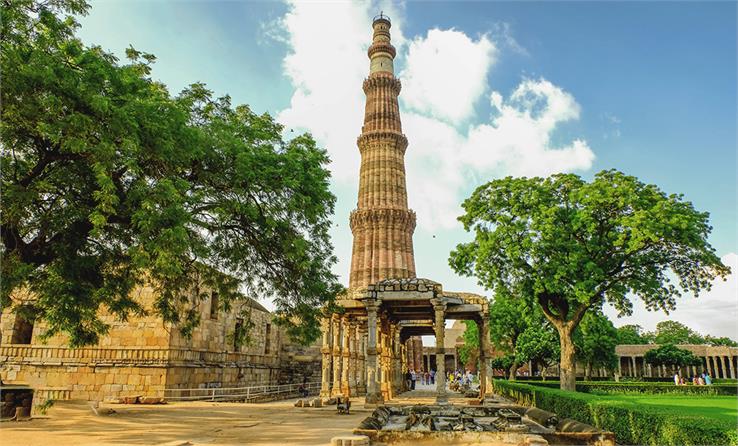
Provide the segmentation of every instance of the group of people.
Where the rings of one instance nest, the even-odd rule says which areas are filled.
[[[463,386],[471,385],[472,381],[473,383],[474,376],[471,371],[467,370],[464,372],[457,370],[454,372],[450,372],[448,375],[448,382],[451,384],[457,383]]]
[[[416,382],[419,381],[424,385],[431,385],[435,384],[435,370],[426,371],[422,371],[408,370],[405,376],[407,387],[411,390],[415,390]]]
[[[694,375],[691,379],[692,385],[712,385],[712,379],[708,373],[703,373],[700,375]],[[674,381],[675,385],[687,385],[690,380],[683,377],[678,374],[680,373],[675,373],[674,377]]]
[[[435,370],[425,371],[416,371],[411,369],[406,372],[405,377],[408,390],[414,390],[418,381],[423,385],[435,385],[435,378],[436,374]],[[474,379],[474,374],[468,370],[464,372],[457,370],[448,373],[446,377],[448,383],[450,387],[459,386],[467,386],[471,385]]]

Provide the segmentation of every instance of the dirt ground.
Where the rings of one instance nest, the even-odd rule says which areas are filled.
[[[108,407],[114,410],[114,414],[95,416],[87,403],[59,402],[49,410],[46,417],[20,422],[5,422],[0,425],[0,444],[22,446],[113,445],[165,445],[170,446],[209,445],[288,445],[292,446],[311,445],[329,445],[331,437],[349,434],[371,411],[363,408],[363,404],[353,404],[350,415],[336,415],[336,406],[316,409],[293,407],[294,400],[257,404],[194,402],[153,406],[135,405],[102,405],[99,412],[105,412]]]
[[[115,413],[104,415],[95,415],[88,402],[59,401],[43,416],[28,421],[0,423],[0,445],[28,446],[127,445],[187,446],[194,445],[237,445],[270,446],[279,445],[300,446],[329,445],[332,436],[349,435],[372,410],[364,408],[363,398],[352,400],[351,415],[337,415],[335,406],[320,408],[294,408],[295,399],[255,404],[237,403],[185,402],[156,405],[101,404],[98,413],[105,414],[111,408]],[[392,400],[392,404],[432,404],[435,398],[434,386],[419,386],[417,390],[407,392]],[[455,404],[468,404],[461,395],[449,392],[450,401]]]

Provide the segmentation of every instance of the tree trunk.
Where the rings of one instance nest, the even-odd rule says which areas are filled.
[[[575,348],[571,336],[571,332],[564,327],[556,327],[559,334],[561,355],[560,366],[560,390],[576,391],[576,379]]]
[[[516,372],[519,366],[518,365],[515,361],[512,365],[508,372],[509,373],[508,380],[513,381],[516,379]]]

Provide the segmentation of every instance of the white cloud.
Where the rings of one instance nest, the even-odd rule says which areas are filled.
[[[738,253],[729,253],[721,257],[722,262],[731,268],[731,274],[726,281],[716,279],[711,290],[703,293],[697,298],[691,295],[685,295],[677,301],[676,309],[668,314],[660,311],[649,311],[638,297],[633,298],[633,312],[631,316],[618,318],[616,310],[608,305],[604,311],[614,322],[617,327],[628,324],[639,324],[647,330],[653,331],[657,323],[664,320],[673,320],[681,322],[700,333],[704,335],[725,336],[738,340],[738,328],[735,323],[738,318]]]
[[[280,22],[287,32],[290,52],[283,61],[284,68],[295,89],[289,107],[278,114],[277,119],[289,129],[310,131],[320,144],[327,148],[333,161],[332,169],[334,177],[340,181],[355,177],[358,166],[359,155],[355,144],[363,119],[363,93],[360,86],[368,70],[366,50],[371,40],[370,16],[367,6],[348,2],[326,3],[293,2],[287,13]]]
[[[398,51],[398,61],[406,67],[400,75],[403,85],[401,100],[403,130],[410,141],[406,157],[409,205],[418,213],[418,229],[428,231],[458,227],[457,216],[461,213],[460,204],[473,187],[492,178],[507,175],[546,175],[557,172],[589,169],[595,156],[585,140],[579,139],[560,145],[552,144],[552,135],[562,123],[579,119],[580,108],[573,96],[545,79],[525,79],[507,96],[490,88],[488,74],[497,57],[497,46],[485,35],[474,40],[461,31],[432,29],[423,37],[414,37],[407,46],[402,33],[402,11],[387,3],[383,8],[392,18],[392,40]],[[279,23],[285,28],[290,51],[284,60],[284,68],[295,89],[289,106],[277,116],[288,129],[309,130],[328,151],[333,161],[331,168],[338,190],[339,203],[355,202],[360,157],[355,143],[362,125],[365,99],[361,86],[369,67],[366,50],[371,40],[371,18],[380,8],[367,3],[318,3],[294,2]],[[473,119],[474,104],[487,96],[496,112],[488,120]]]
[[[489,122],[469,125],[464,135],[450,125],[431,117],[424,117],[410,112],[403,116],[405,124],[404,129],[410,142],[406,157],[410,203],[417,213],[419,225],[423,229],[451,228],[458,224],[456,217],[461,214],[460,204],[470,188],[495,177],[507,175],[549,175],[553,173],[589,169],[594,159],[594,154],[586,141],[578,139],[559,147],[552,145],[551,136],[561,123],[578,119],[580,108],[573,96],[544,79],[533,80],[525,79],[506,100],[500,92],[492,91],[490,101],[496,112]]]
[[[496,58],[497,49],[485,34],[475,42],[461,31],[432,29],[428,32],[426,37],[417,37],[410,43],[405,68],[399,76],[403,83],[402,103],[410,109],[457,124],[472,116],[474,104],[481,96],[487,85],[487,75]]]

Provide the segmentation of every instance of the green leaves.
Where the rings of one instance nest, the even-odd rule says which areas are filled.
[[[328,156],[308,134],[284,142],[281,127],[268,115],[256,115],[246,106],[233,107],[229,97],[215,98],[203,84],[195,83],[176,97],[148,77],[155,56],[129,48],[125,65],[97,47],[88,47],[74,37],[75,22],[63,14],[84,14],[88,5],[78,1],[47,1],[43,3],[21,0],[4,8],[2,27],[2,163],[3,212],[0,229],[3,241],[2,304],[8,306],[11,293],[26,285],[38,296],[39,316],[49,322],[49,335],[61,331],[69,332],[72,345],[92,344],[106,328],[96,315],[104,308],[123,318],[142,310],[130,293],[145,277],[157,291],[156,311],[187,333],[194,329],[200,287],[206,286],[218,292],[225,308],[244,291],[255,297],[272,297],[276,302],[278,320],[305,342],[317,337],[317,311],[341,289],[329,268],[335,262],[328,232],[335,199],[329,190]]]
[[[465,214],[459,218],[466,230],[474,233],[474,241],[459,245],[450,255],[449,264],[459,274],[476,277],[480,285],[500,293],[535,302],[560,334],[562,354],[562,373],[571,367],[574,353],[571,343],[571,335],[588,311],[600,309],[604,302],[610,303],[624,315],[632,312],[631,295],[642,299],[648,309],[669,311],[675,307],[677,297],[686,292],[698,293],[709,288],[714,277],[726,277],[730,271],[719,259],[707,240],[710,230],[707,213],[698,212],[679,195],[667,195],[656,186],[645,184],[633,177],[614,170],[597,173],[591,183],[571,174],[559,174],[546,178],[508,178],[492,181],[480,187],[463,204]],[[573,388],[573,375],[569,375],[566,386]],[[673,276],[677,278],[677,285],[671,282]]]
[[[671,344],[666,344],[648,351],[644,355],[644,361],[654,366],[665,366],[669,368],[675,367],[676,368],[687,366],[696,366],[701,365],[702,361],[689,350],[681,349]]]

